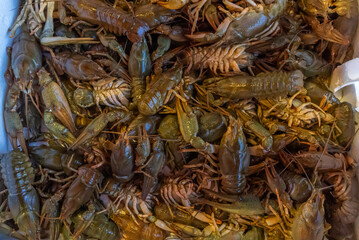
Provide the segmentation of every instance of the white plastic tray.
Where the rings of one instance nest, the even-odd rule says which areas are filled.
[[[0,0],[0,153],[4,153],[10,150],[10,145],[6,135],[3,118],[3,110],[4,102],[6,87],[6,82],[4,78],[4,74],[8,65],[8,59],[6,51],[6,47],[11,45],[12,40],[9,37],[8,29],[14,21],[16,15],[17,17],[18,10],[19,0]]]

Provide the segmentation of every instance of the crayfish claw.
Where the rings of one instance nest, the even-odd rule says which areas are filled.
[[[204,33],[189,34],[185,34],[185,38],[186,37],[191,40],[197,42],[204,44],[208,44],[217,42],[220,38],[220,37],[213,33],[209,32],[202,32]]]
[[[146,200],[147,197],[149,193],[150,193],[157,182],[157,177],[158,175],[162,170],[165,164],[166,160],[166,156],[164,150],[164,145],[162,141],[158,137],[153,143],[152,150],[152,155],[145,167],[145,173],[142,187],[142,191],[141,196],[142,200]]]
[[[91,122],[81,133],[73,142],[69,147],[68,150],[76,149],[77,148],[82,144],[91,138],[96,136],[106,127],[109,122],[116,120],[117,113],[118,114],[120,114],[126,111],[122,111],[118,110],[120,111],[115,111],[107,113],[103,113],[98,116],[93,120]]]
[[[220,24],[217,12],[217,8],[212,4],[210,4],[206,9],[205,7],[204,14],[208,22],[212,27],[214,30],[218,30],[217,29]]]
[[[273,192],[274,193],[277,191],[281,194],[285,191],[286,187],[285,183],[275,169],[273,163],[270,159],[266,159],[265,171],[267,178],[267,182],[269,186]],[[269,171],[267,164],[268,161],[271,171]]]
[[[19,142],[21,149],[26,153],[24,154],[28,154],[27,146],[23,132],[23,128],[21,122],[19,114],[16,112],[10,111],[6,111],[5,109],[4,113],[5,125],[6,131],[9,137],[10,142],[13,149],[18,149],[18,142]]]
[[[264,209],[261,202],[260,201],[257,197],[249,195],[247,195],[239,198],[238,200],[231,204],[227,204],[219,203],[207,200],[208,199],[199,199],[199,203],[205,204],[219,209],[227,212],[232,213],[249,216],[255,216],[264,214]]]
[[[166,0],[162,1],[157,1],[157,4],[168,9],[176,10],[181,8],[189,2],[189,0]]]

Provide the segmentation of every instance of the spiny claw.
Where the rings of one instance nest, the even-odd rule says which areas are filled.
[[[189,142],[196,137],[197,134],[199,129],[197,117],[196,116],[193,112],[191,108],[188,104],[183,102],[181,99],[177,98],[176,102],[176,106],[178,119],[179,126],[183,137],[186,142]]]
[[[158,1],[157,4],[159,4],[159,5],[169,9],[176,10],[181,8],[186,5],[189,1],[187,0],[166,0],[168,1],[164,0],[166,1]]]
[[[216,44],[221,44],[221,42],[218,42],[226,33],[228,29],[230,24],[231,24],[232,20],[230,17],[226,17],[219,25],[215,33],[208,32],[192,34],[190,35],[184,35],[188,38],[194,41],[202,43],[207,43],[205,44],[217,42]]]
[[[135,162],[137,166],[143,165],[150,154],[151,150],[150,141],[146,131],[145,126],[142,126],[142,128],[140,127],[138,131],[138,143],[136,149],[136,158]]]
[[[323,23],[318,27],[313,27],[313,28],[315,32],[319,37],[331,42],[343,45],[348,45],[350,42],[348,38],[343,35],[336,29],[335,30],[331,23]]]
[[[19,114],[16,112],[16,108],[18,100],[20,94],[20,90],[18,86],[14,84],[9,87],[9,88],[6,93],[6,96],[4,110],[4,120],[6,133],[8,134],[10,142],[14,150],[18,148],[18,140],[19,142],[21,147],[23,151],[27,154],[28,154],[26,143],[23,132],[23,128]]]
[[[72,143],[69,147],[68,150],[75,149],[77,148],[91,138],[95,137],[106,127],[109,122],[112,122],[116,120],[119,120],[119,122],[123,122],[128,121],[132,118],[132,114],[131,113],[124,110],[117,110],[106,113],[103,113],[98,116],[94,119],[91,122]]]
[[[204,14],[207,20],[214,30],[218,30],[217,29],[220,24],[220,23],[217,12],[217,8],[212,4],[211,4],[205,9],[205,13]]]
[[[276,171],[273,165],[272,161],[268,160],[271,170],[270,172],[266,162],[265,168],[265,172],[267,177],[268,184],[271,189],[275,194],[277,190],[281,195],[285,190],[286,188],[285,182],[283,180]]]
[[[186,37],[192,40],[200,43],[207,44],[217,42],[220,38],[220,37],[213,33],[209,32],[205,33],[201,33],[191,34],[185,34],[185,38]]]
[[[121,44],[118,43],[115,39],[116,39],[114,35],[108,35],[106,36],[98,32],[98,36],[101,42],[104,46],[109,48],[114,51],[118,53],[118,54],[122,60],[127,66],[128,61],[128,57],[123,48]]]
[[[144,175],[144,177],[142,189],[143,189],[141,195],[141,199],[144,200],[146,199],[151,190],[155,184],[156,183],[156,179],[154,177],[150,176]]]
[[[344,45],[348,45],[350,42],[348,38],[344,36],[336,29],[334,27],[331,22],[325,21],[322,23],[318,22],[320,21],[315,17],[311,16],[305,16],[305,18],[311,26],[316,34],[321,38],[328,41],[335,43]]]
[[[197,136],[199,129],[198,121],[197,117],[190,106],[187,103],[180,99],[181,97],[176,99],[176,107],[180,131],[183,137],[183,138],[186,142],[191,144],[194,148],[199,149],[201,149],[210,152],[214,151],[213,147],[212,145],[207,143],[201,138]]]
[[[166,35],[172,40],[179,42],[187,42],[188,40],[184,35],[184,30],[182,27],[178,26],[177,25],[173,26],[162,24],[161,25],[154,29],[153,32],[155,33],[159,33],[165,35]],[[161,45],[160,46],[160,42],[158,46],[158,50],[159,49]],[[157,39],[161,40],[160,38]],[[162,49],[164,49],[163,46]],[[163,39],[162,42],[163,44]],[[166,51],[169,49],[165,50]]]
[[[47,1],[49,2],[44,3],[42,10],[38,12],[39,16],[44,23],[45,21],[45,25],[41,35],[40,38],[41,39],[44,37],[52,37],[54,33],[53,14],[55,7],[55,2],[51,1]],[[44,10],[45,6],[44,5],[46,5],[46,10],[47,16],[45,19]]]
[[[185,233],[186,234],[193,237],[200,237],[202,236],[202,232],[201,230],[197,228],[192,226],[179,223],[173,222],[170,225],[170,227]]]
[[[199,202],[219,209],[227,212],[232,213],[249,216],[253,216],[260,215],[264,214],[264,209],[260,201],[257,197],[253,196],[243,196],[237,201],[232,204],[225,204],[214,202],[204,199],[200,199]]]
[[[226,8],[227,9],[231,11],[241,11],[239,12],[243,11],[243,7],[240,6],[235,3],[234,3],[229,0],[224,0],[222,1],[224,5]]]
[[[261,144],[267,151],[271,150],[273,143],[273,138],[269,131],[261,124],[256,120],[251,118],[244,110],[238,110],[237,113],[244,123],[246,127],[247,128],[251,130],[256,136],[260,138],[262,142]]]
[[[195,218],[203,222],[205,222],[211,224],[213,223],[213,220],[217,223],[215,224],[221,224],[222,222],[222,221],[217,219],[212,219],[212,217],[208,214],[204,212],[193,210],[195,211],[191,211],[191,215]]]
[[[50,75],[43,67],[37,74],[39,78],[40,85],[43,87],[42,94],[43,99],[45,104],[47,108],[52,110],[52,112],[57,119],[68,128],[69,128],[72,133],[74,133],[77,131],[72,114],[70,106],[64,93],[59,85],[51,79]]]
[[[238,196],[236,195],[232,195],[220,193],[213,191],[212,190],[203,188],[202,190],[204,193],[212,198],[218,198],[218,199],[233,203],[237,201],[238,200]]]
[[[75,139],[75,138],[69,130],[64,126],[56,121],[56,119],[52,113],[51,110],[45,110],[44,115],[44,121],[46,126],[49,130],[54,136],[62,141],[66,142],[68,144],[72,144]]]
[[[157,182],[157,177],[158,175],[162,170],[165,164],[166,158],[164,150],[164,145],[162,140],[158,138],[153,143],[152,150],[152,155],[151,157],[148,161],[147,165],[145,169],[145,173],[143,183],[141,198],[145,201],[149,193],[150,193]]]
[[[23,132],[23,128],[21,122],[19,114],[17,112],[9,111],[4,111],[4,115],[5,125],[6,131],[9,137],[10,142],[13,149],[17,149],[18,147],[18,141],[20,145],[25,154],[28,154],[26,143]]]
[[[68,150],[72,150],[77,148],[86,141],[98,135],[106,126],[108,122],[107,120],[106,122],[106,113],[102,113],[102,114],[95,118],[81,133],[76,139],[69,147]]]
[[[332,42],[344,45],[348,45],[350,43],[349,39],[341,34],[338,30],[334,29],[329,33],[331,33],[328,38],[328,41],[330,38]]]
[[[93,38],[77,38],[59,37],[45,37],[41,38],[41,44],[45,46],[55,46],[59,45],[78,44],[98,44],[101,42],[99,41],[93,40]]]

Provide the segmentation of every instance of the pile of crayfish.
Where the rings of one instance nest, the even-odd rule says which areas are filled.
[[[116,0],[25,0],[20,8],[20,13],[9,31],[14,43],[8,49],[9,65],[5,75],[7,85],[4,113],[6,131],[13,150],[0,157],[0,239],[76,239],[127,240],[224,239],[312,240],[335,239],[355,239],[358,234],[359,194],[356,157],[349,154],[355,134],[355,111],[350,103],[340,101],[328,87],[333,69],[353,57],[353,41],[358,21],[358,2],[354,0],[142,0],[135,1]]]

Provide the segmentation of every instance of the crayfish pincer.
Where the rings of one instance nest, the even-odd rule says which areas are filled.
[[[32,185],[34,181],[35,174],[30,162],[28,156],[18,150],[13,150],[4,156],[1,162],[1,173],[5,184],[9,192],[8,199],[8,204],[12,216],[15,222],[19,227],[22,232],[26,234],[28,238],[33,240],[38,239],[39,225],[39,221],[40,203],[38,195],[35,189]]]
[[[164,150],[164,145],[162,140],[158,138],[154,140],[152,148],[153,151],[148,163],[146,163],[145,173],[146,172],[147,173],[144,177],[142,191],[141,197],[144,201],[150,192],[152,192],[152,188],[156,185],[158,181],[157,177],[158,175],[162,170],[165,164],[166,160],[166,156]]]
[[[115,110],[110,112],[101,114],[91,121],[87,126],[80,134],[73,143],[69,146],[68,150],[75,149],[79,147],[88,140],[92,138],[97,136],[107,125],[110,122],[114,122],[112,121],[118,120],[119,122],[120,123],[129,121],[132,117],[132,114],[124,110]]]
[[[18,149],[18,141],[23,151],[27,154],[28,151],[23,131],[23,125],[22,125],[19,113],[16,111],[19,97],[20,97],[20,89],[16,84],[12,84],[7,90],[5,99],[4,114],[4,120],[6,132],[10,141],[11,145],[13,149]]]
[[[218,156],[220,167],[220,171],[222,175],[222,187],[224,191],[230,194],[237,194],[242,192],[246,184],[246,175],[249,169],[250,159],[250,155],[248,147],[246,142],[246,138],[243,132],[242,127],[240,120],[234,120],[232,119],[230,124],[220,143]]]
[[[47,109],[51,109],[55,117],[59,119],[62,124],[69,128],[72,133],[76,133],[76,128],[69,103],[68,102],[64,93],[59,85],[51,79],[50,75],[43,67],[38,73],[39,80],[40,84],[43,88],[42,95],[45,105]]]

